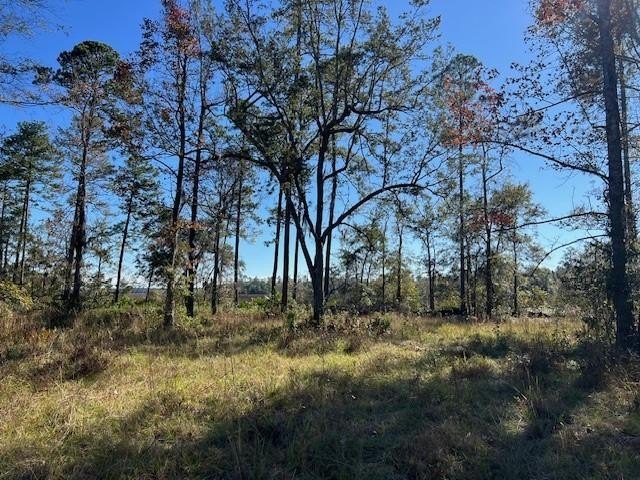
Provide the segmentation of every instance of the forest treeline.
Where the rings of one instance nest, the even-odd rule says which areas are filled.
[[[174,325],[178,306],[191,316],[200,308],[215,312],[223,299],[239,305],[243,294],[268,294],[272,307],[286,312],[292,300],[311,305],[311,323],[319,326],[327,309],[346,309],[359,313],[381,310],[438,311],[487,318],[547,308],[563,311],[571,306],[624,349],[638,342],[637,297],[639,292],[634,172],[637,144],[640,44],[637,0],[535,0],[531,5],[533,22],[526,36],[535,58],[501,75],[471,56],[440,46],[438,18],[427,0],[412,1],[396,19],[379,2],[360,0],[227,0],[222,7],[203,0],[161,0],[158,17],[142,21],[139,47],[127,57],[100,41],[84,40],[47,65],[1,56],[0,100],[6,107],[51,109],[60,113],[58,126],[36,121],[8,125],[0,147],[0,266],[5,291],[12,284],[38,298],[78,311],[102,291],[118,303],[127,277],[140,279],[164,297],[164,326]],[[557,170],[560,177],[572,174],[589,179],[590,193],[577,204],[568,192],[557,194],[567,213],[552,219],[527,185],[512,175],[514,162],[536,159]],[[49,7],[45,0],[0,1],[1,47],[41,27]],[[242,265],[261,260],[243,257],[241,239],[253,239],[261,232],[271,238],[273,273],[270,280],[246,279]],[[538,241],[537,228],[550,223],[574,232],[569,243],[548,245]],[[555,271],[543,266],[553,252],[571,247]]]

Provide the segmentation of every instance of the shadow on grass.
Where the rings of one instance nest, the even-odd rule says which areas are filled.
[[[536,375],[516,360],[505,369],[500,369],[487,357],[450,360],[450,367],[430,368],[433,360],[428,354],[411,361],[387,356],[373,357],[357,376],[338,369],[316,369],[307,373],[291,372],[287,386],[251,402],[250,409],[221,404],[211,400],[193,404],[187,392],[162,392],[123,418],[100,421],[79,433],[69,431],[61,443],[44,452],[22,444],[0,454],[10,468],[2,478],[161,478],[284,479],[510,479],[634,478],[640,468],[637,443],[608,432],[586,431],[579,437],[563,436],[559,430],[572,423],[575,411],[588,401],[596,386],[585,381],[581,372],[559,368]]]

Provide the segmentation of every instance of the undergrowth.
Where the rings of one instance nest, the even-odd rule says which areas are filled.
[[[66,328],[53,327],[46,316],[18,316],[3,324],[0,336],[0,479],[170,478],[273,479],[581,479],[640,478],[640,362],[634,357],[612,357],[598,340],[585,335],[578,324],[568,321],[527,321],[503,324],[474,324],[398,315],[355,317],[342,314],[328,318],[321,329],[310,329],[296,317],[264,316],[258,312],[229,311],[217,317],[182,318],[172,330],[163,329],[158,305],[121,304],[115,307],[95,309],[65,320]]]

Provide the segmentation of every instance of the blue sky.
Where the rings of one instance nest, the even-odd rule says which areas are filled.
[[[53,0],[52,16],[55,22],[63,26],[61,30],[50,31],[38,34],[32,38],[13,40],[2,47],[13,55],[30,57],[45,64],[54,65],[58,53],[71,48],[78,42],[90,39],[108,43],[125,56],[137,47],[140,37],[140,24],[144,17],[157,17],[160,0]],[[508,74],[511,62],[525,62],[530,56],[524,40],[524,34],[531,21],[527,0],[432,0],[430,13],[442,16],[440,43],[450,43],[459,52],[475,55],[487,66]],[[514,155],[511,162],[511,170],[516,180],[529,183],[538,202],[544,205],[550,215],[561,215],[571,210],[573,205],[580,202],[590,185],[585,178],[559,173],[545,166],[541,160],[521,155]],[[262,237],[242,246],[242,256],[247,266],[247,275],[264,277],[271,273],[270,256],[263,243],[269,238],[270,232],[265,231]],[[60,109],[26,109],[18,110],[0,107],[0,128],[5,131],[12,130],[17,120],[40,119],[55,125],[61,116]],[[581,235],[575,232],[565,232],[550,225],[540,229],[540,240],[545,244],[563,243]],[[392,14],[401,11],[408,2],[398,0],[386,2]],[[553,266],[561,257],[561,252],[550,257],[547,264]]]

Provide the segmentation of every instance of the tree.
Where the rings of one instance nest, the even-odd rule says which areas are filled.
[[[192,16],[189,10],[179,4],[177,0],[163,0],[162,5],[163,9],[161,21],[145,20],[143,27],[143,38],[138,59],[147,81],[144,91],[145,119],[150,141],[157,155],[175,159],[177,163],[176,167],[169,169],[174,180],[172,196],[171,221],[166,227],[167,246],[170,260],[165,267],[166,287],[163,321],[165,327],[173,326],[175,319],[175,310],[180,268],[180,237],[185,225],[181,215],[185,192],[186,163],[189,158],[189,138],[193,128],[189,89],[193,84],[192,80],[200,78],[193,73],[193,67],[201,52],[198,40],[192,28]],[[196,141],[201,141],[200,135],[195,135]],[[195,150],[199,151],[202,147],[198,146]]]
[[[582,0],[578,1],[540,0],[536,5],[537,23],[532,31],[537,37],[551,44],[553,51],[560,55],[562,61],[554,74],[556,79],[552,84],[561,97],[543,108],[529,107],[527,114],[519,118],[518,123],[527,123],[537,134],[535,138],[543,144],[544,150],[528,146],[524,150],[543,158],[554,165],[595,176],[604,183],[608,221],[607,232],[611,241],[611,268],[608,284],[608,291],[614,307],[616,326],[616,341],[619,347],[626,348],[631,345],[634,332],[634,321],[628,267],[629,256],[626,236],[628,231],[626,215],[629,207],[625,203],[625,189],[619,85],[619,73],[616,58],[624,39],[637,33],[636,15],[631,2],[615,0]],[[571,142],[574,146],[580,140],[585,140],[588,148],[571,157],[554,152],[551,148]],[[545,79],[539,72],[529,72],[527,82],[529,91],[543,94],[547,91],[542,85]],[[548,112],[570,103],[578,106],[552,118]],[[575,128],[578,120],[582,120],[582,125],[605,125],[604,129]],[[554,126],[546,129],[543,124],[550,116],[553,120]],[[537,62],[538,67],[545,68],[546,62]],[[579,139],[579,131],[584,132],[583,139]]]
[[[622,142],[620,122],[620,111],[618,99],[618,74],[616,62],[612,17],[612,0],[597,0],[597,22],[599,33],[599,46],[602,70],[602,89],[604,101],[608,167],[608,195],[610,232],[612,248],[612,268],[610,282],[610,289],[616,313],[616,343],[623,348],[631,346],[634,333],[634,321],[627,267],[626,228],[622,155]]]
[[[346,220],[371,200],[388,191],[417,188],[424,179],[426,160],[417,161],[399,171],[386,170],[377,162],[366,165],[370,174],[366,189],[358,191],[359,198],[328,222],[334,178],[350,179],[352,157],[337,158],[334,166],[331,150],[333,142],[344,146],[357,142],[363,131],[374,129],[383,114],[406,111],[416,99],[417,82],[409,67],[411,60],[420,53],[437,26],[437,20],[424,20],[414,11],[401,18],[402,25],[394,26],[383,8],[373,12],[364,1],[348,2],[332,0],[325,2],[297,2],[298,15],[286,16],[287,9],[260,10],[257,2],[229,2],[230,28],[228,34],[230,50],[225,62],[228,73],[227,96],[229,120],[244,136],[251,148],[245,152],[247,159],[269,171],[284,189],[285,202],[298,232],[301,250],[310,273],[313,293],[313,324],[319,324],[323,317],[325,302],[325,247],[329,236]],[[295,206],[299,204],[302,210],[300,215]]]
[[[33,72],[39,68],[32,60],[23,58],[16,58],[4,49],[4,44],[8,39],[17,38],[28,41],[34,32],[51,26],[51,10],[52,3],[48,0],[0,0],[0,104],[5,104],[23,106],[37,105],[47,103],[30,84],[29,77]]]
[[[465,199],[466,195],[465,182],[468,167],[471,162],[477,160],[479,147],[491,130],[490,126],[496,122],[495,111],[499,103],[499,98],[488,83],[492,76],[475,57],[460,54],[454,57],[444,68],[440,81],[441,89],[438,93],[442,111],[441,123],[442,141],[445,146],[455,151],[455,166],[457,181],[458,245],[460,278],[459,283],[460,310],[462,315],[466,315],[469,309],[467,294],[469,272],[466,266],[468,245],[465,244],[467,236],[465,220],[468,214]]]
[[[124,264],[125,252],[130,234],[131,222],[142,218],[146,214],[157,197],[159,188],[156,180],[157,172],[146,159],[132,154],[126,159],[125,163],[117,172],[113,180],[113,191],[121,201],[120,209],[124,216],[124,221],[121,225],[121,238],[113,302],[118,303],[120,294],[122,273]]]
[[[44,186],[55,186],[55,181],[58,176],[56,152],[50,140],[44,122],[22,122],[18,124],[16,133],[5,138],[0,150],[4,158],[3,167],[9,176],[21,183],[22,195],[22,202],[15,258],[13,280],[20,285],[24,284],[26,246],[29,233],[30,209],[33,195]]]
[[[427,269],[428,291],[428,296],[427,303],[430,311],[435,313],[436,305],[435,289],[436,283],[436,265],[435,240],[437,229],[438,219],[436,214],[430,197],[423,195],[423,201],[419,203],[415,221],[411,227],[415,235],[422,243],[424,247],[425,255],[425,261]]]
[[[533,202],[532,193],[527,184],[513,184],[507,183],[500,190],[495,192],[492,199],[496,214],[497,220],[502,227],[502,231],[510,245],[513,269],[512,280],[512,312],[515,317],[520,315],[519,293],[520,283],[520,265],[523,254],[522,247],[532,245],[532,238],[523,231],[527,224],[539,218],[544,212],[541,206]]]
[[[108,146],[104,135],[107,118],[106,113],[114,96],[113,83],[119,62],[119,55],[114,49],[103,43],[92,41],[84,41],[75,46],[72,50],[62,52],[58,58],[59,68],[54,71],[41,69],[38,81],[44,83],[52,83],[62,88],[62,93],[55,96],[55,100],[71,109],[74,114],[72,128],[66,139],[68,150],[77,168],[75,175],[77,186],[75,198],[75,210],[67,259],[67,279],[64,297],[70,307],[77,308],[81,306],[82,266],[87,237],[87,190],[88,170],[91,159],[102,155]]]

